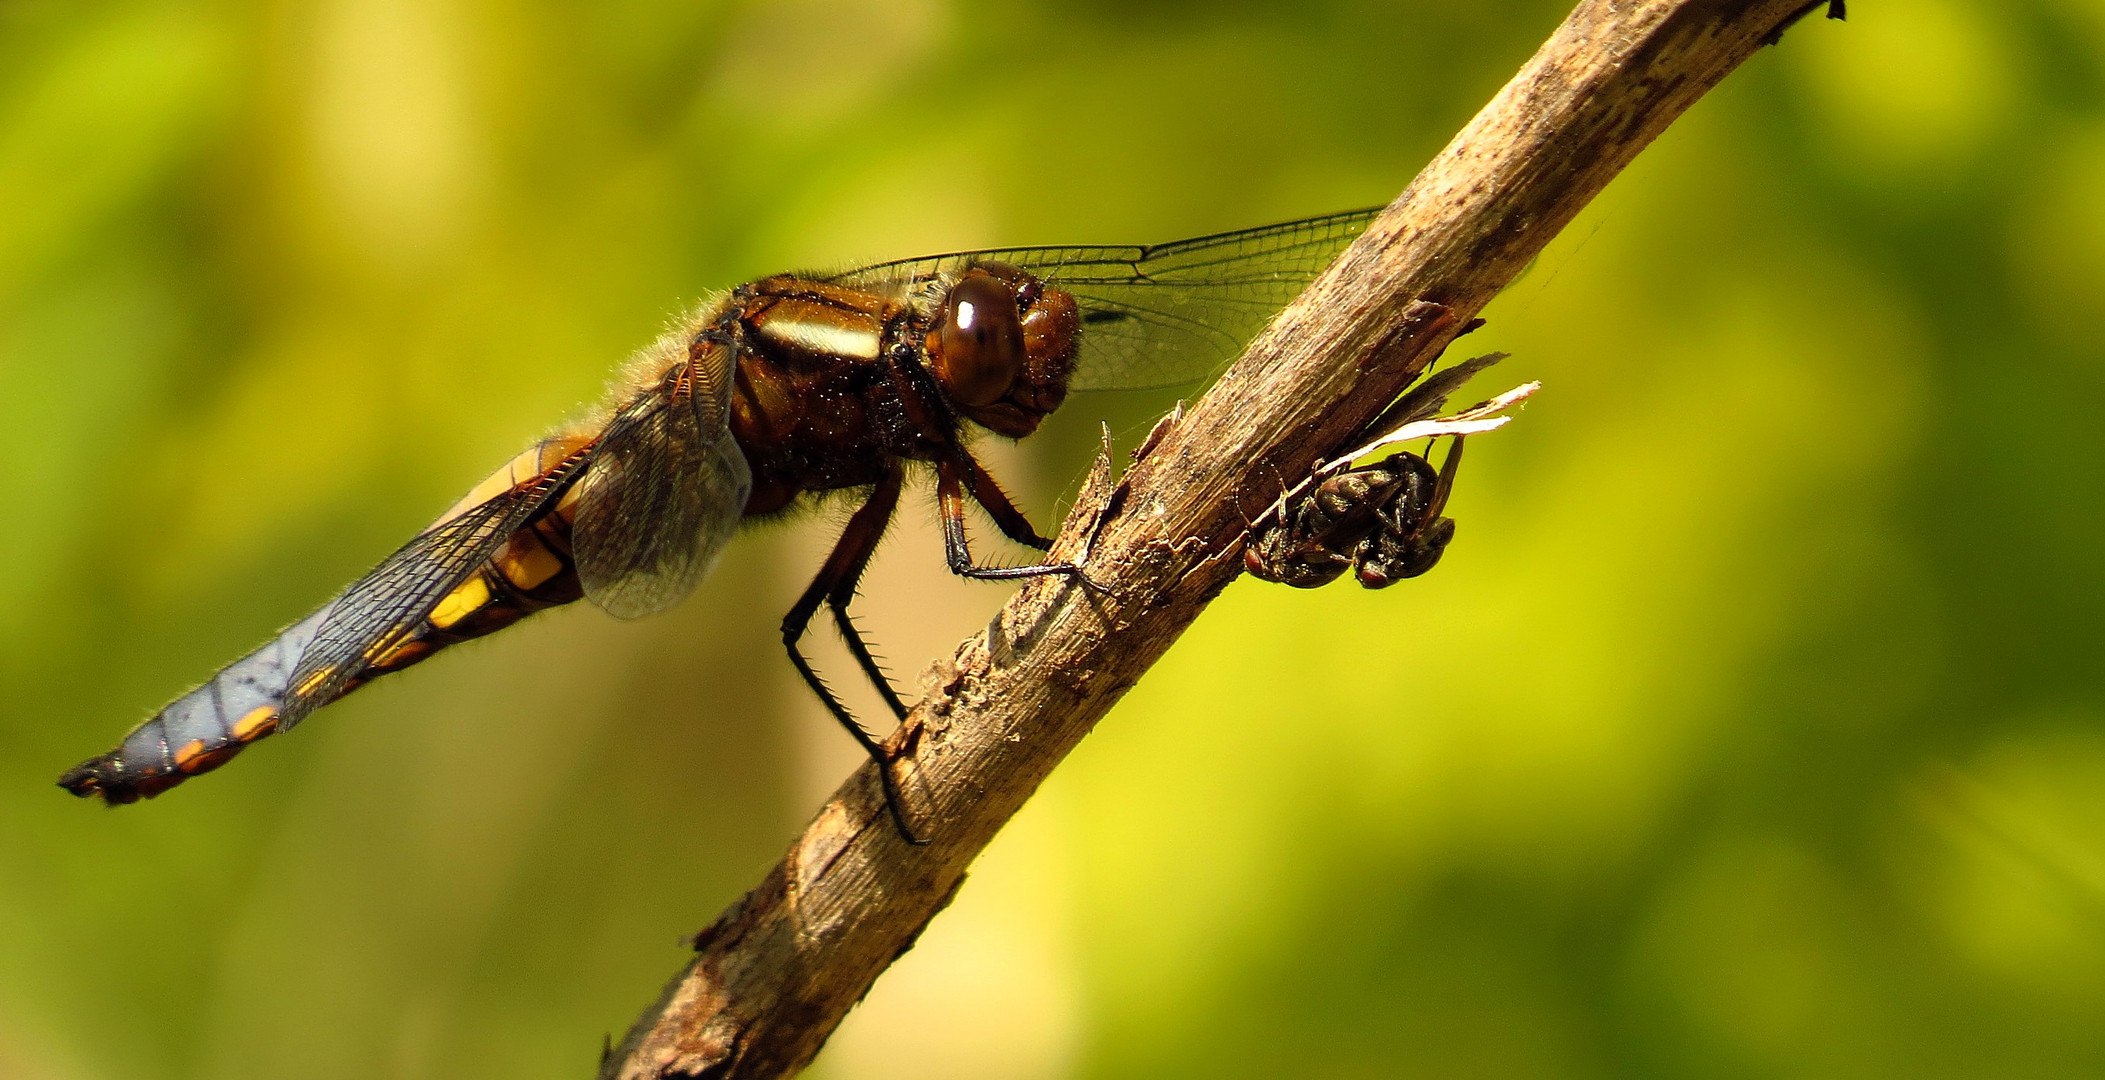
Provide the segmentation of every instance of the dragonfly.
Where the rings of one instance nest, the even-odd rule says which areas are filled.
[[[883,746],[819,677],[801,644],[822,608],[887,707],[900,719],[908,712],[849,613],[858,583],[896,511],[908,470],[933,470],[948,569],[967,578],[1002,580],[1083,572],[1070,562],[994,566],[976,560],[966,534],[967,503],[978,506],[1006,538],[1042,552],[1050,548],[970,448],[982,434],[1026,438],[1074,392],[1193,384],[1213,373],[1369,224],[1376,207],[1156,245],[993,248],[879,263],[841,273],[770,275],[706,299],[631,359],[604,405],[522,451],[342,593],[137,726],[113,750],[82,762],[58,781],[67,791],[118,806],[162,794],[374,680],[548,608],[586,599],[617,618],[639,618],[671,608],[694,590],[742,524],[781,514],[830,492],[858,492],[862,502],[780,628],[790,664],[873,761],[899,831],[913,842]]]

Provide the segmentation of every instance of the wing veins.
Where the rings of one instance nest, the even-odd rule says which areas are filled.
[[[291,728],[312,711],[340,696],[371,662],[408,639],[446,596],[466,582],[511,536],[573,481],[590,457],[590,450],[578,453],[534,482],[504,491],[418,534],[330,602],[329,611],[290,677],[278,725],[281,730]]]

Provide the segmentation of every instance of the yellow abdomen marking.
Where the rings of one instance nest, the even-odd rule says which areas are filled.
[[[592,442],[592,438],[584,435],[561,435],[546,439],[537,446],[540,456],[533,475],[542,475],[554,469],[576,452]],[[522,477],[521,482],[528,478]]]
[[[239,719],[232,727],[231,732],[235,739],[245,743],[267,734],[274,729],[278,718],[277,711],[272,707],[267,705],[255,708]]]
[[[470,578],[439,602],[429,617],[429,621],[439,629],[449,628],[487,605],[492,597],[488,584],[478,574]]]
[[[529,463],[528,459],[537,460],[539,451],[535,448],[520,455],[478,484],[443,514],[433,525],[441,524],[458,516],[467,510],[486,502],[516,486],[513,476],[517,467]]]
[[[566,435],[545,439],[517,455],[477,485],[438,519],[437,524],[450,520],[464,511],[545,474],[592,440],[588,436]]]
[[[508,581],[521,590],[531,590],[552,578],[563,570],[563,562],[530,530],[522,530],[514,535],[495,560],[495,565]]]
[[[371,660],[369,665],[376,669],[386,669],[402,667],[422,658],[435,650],[430,641],[411,638],[404,641],[390,649],[380,656]]]
[[[335,667],[331,666],[318,671],[311,675],[294,688],[294,695],[303,697],[311,693],[317,688],[335,671]]]
[[[210,771],[229,760],[241,748],[239,744],[230,744],[208,752],[202,740],[193,740],[176,751],[175,760],[177,768],[186,775],[195,775]]]

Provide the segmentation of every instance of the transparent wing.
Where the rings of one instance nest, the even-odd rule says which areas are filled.
[[[1227,361],[1364,229],[1381,208],[1369,208],[1149,246],[1088,246],[987,249],[876,264],[831,277],[832,282],[865,288],[912,285],[957,275],[977,261],[1002,261],[1031,271],[1049,285],[1072,293],[1080,306],[1084,328],[1080,354],[1070,390],[1142,389],[1191,383],[1209,375]]]
[[[674,369],[657,388],[634,399],[613,418],[601,439],[591,467],[579,483],[579,502],[573,526],[573,550],[584,592],[598,606],[617,617],[635,618],[665,610],[688,595],[713,564],[741,520],[751,485],[750,469],[729,430],[730,351],[719,348]]]
[[[290,678],[277,729],[288,730],[317,708],[338,698],[365,673],[368,665],[417,632],[439,602],[471,576],[517,531],[567,488],[591,459],[588,451],[578,453],[535,481],[506,490],[431,527],[404,545],[329,604],[310,644],[302,652]]]

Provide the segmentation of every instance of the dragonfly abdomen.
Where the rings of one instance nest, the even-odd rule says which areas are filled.
[[[579,600],[584,594],[569,547],[570,521],[562,506],[517,533],[460,586],[443,598],[415,634],[371,661],[352,689],[373,677],[410,667],[445,647],[501,630],[534,612]]]
[[[150,798],[192,776],[207,772],[225,763],[248,744],[276,730],[287,683],[302,653],[331,609],[325,606],[259,649],[218,672],[209,682],[176,700],[133,731],[114,750],[80,764],[60,778],[59,784],[80,797],[99,796],[112,806]]]
[[[80,764],[60,778],[60,785],[81,797],[98,796],[113,806],[151,798],[189,778],[219,768],[248,745],[278,731],[288,700],[313,691],[318,678],[308,677],[306,687],[292,685],[302,659],[345,598],[339,597],[280,634],[277,638],[220,671],[204,685],[177,699],[131,732],[116,749]],[[573,502],[565,499],[516,531],[438,604],[409,635],[371,659],[339,691],[300,703],[303,714],[346,695],[372,679],[410,666],[451,645],[500,630],[529,614],[581,598],[582,590],[569,547]],[[489,499],[537,482],[587,445],[589,438],[564,436],[543,440],[492,475],[438,521],[434,529]]]

